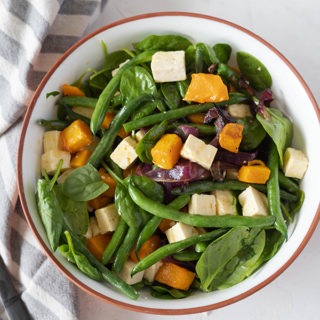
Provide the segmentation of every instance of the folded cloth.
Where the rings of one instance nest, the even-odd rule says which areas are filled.
[[[0,223],[0,253],[14,280],[15,285],[27,307],[33,319],[78,319],[77,289],[68,279],[64,277],[44,254],[30,230],[24,217],[18,197],[17,184],[16,161],[19,135],[21,127],[21,120],[34,91],[45,73],[59,56],[84,34],[89,24],[99,13],[106,0],[0,0],[0,139],[0,194],[1,198],[0,207],[1,216]],[[5,319],[5,313],[0,311],[0,319]]]

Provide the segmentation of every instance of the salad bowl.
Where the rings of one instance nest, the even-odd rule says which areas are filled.
[[[230,22],[213,17],[198,14],[169,12],[167,13],[149,14],[137,16],[112,23],[88,35],[73,46],[59,59],[42,80],[27,110],[23,125],[19,147],[18,164],[19,193],[26,218],[37,239],[50,259],[69,279],[86,292],[102,300],[130,310],[148,313],[173,315],[197,313],[215,309],[228,305],[246,297],[261,289],[281,274],[296,258],[306,245],[316,227],[320,217],[319,196],[314,177],[320,177],[320,150],[317,146],[320,135],[319,121],[320,114],[314,98],[307,85],[298,72],[284,56],[267,42],[252,32]],[[138,299],[132,300],[104,282],[98,282],[87,277],[57,251],[52,252],[45,230],[38,212],[35,194],[37,179],[41,176],[40,161],[42,150],[43,128],[36,123],[40,119],[54,119],[56,112],[55,105],[56,97],[46,95],[55,91],[64,83],[72,83],[89,69],[99,68],[104,62],[104,52],[101,47],[101,42],[105,43],[109,52],[126,48],[146,37],[154,34],[160,35],[173,34],[183,35],[198,43],[227,43],[232,47],[231,64],[236,59],[234,53],[238,51],[248,52],[264,63],[272,77],[272,89],[275,106],[285,114],[293,122],[293,136],[292,145],[306,154],[309,161],[308,168],[300,186],[305,195],[304,203],[288,227],[287,238],[275,256],[267,262],[258,270],[246,279],[232,287],[207,293],[198,291],[183,299],[168,300],[164,303],[143,290]]]

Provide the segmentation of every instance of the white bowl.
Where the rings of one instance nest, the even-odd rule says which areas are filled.
[[[227,305],[239,300],[262,288],[285,270],[304,248],[316,226],[320,216],[318,183],[316,177],[320,178],[320,152],[319,143],[320,133],[319,124],[320,114],[314,98],[303,79],[286,58],[268,43],[253,33],[235,24],[216,18],[197,14],[168,12],[170,13],[147,14],[118,21],[100,29],[81,40],[63,55],[46,75],[36,91],[25,116],[19,148],[18,163],[19,193],[26,217],[31,228],[47,254],[61,271],[78,286],[96,297],[124,308],[141,312],[161,314],[184,314],[207,311]],[[189,36],[196,42],[212,44],[219,42],[230,43],[234,52],[240,50],[249,52],[263,62],[273,77],[272,91],[279,108],[289,115],[294,124],[294,132],[293,145],[306,153],[311,163],[301,185],[306,195],[305,201],[302,208],[289,228],[289,238],[276,255],[257,272],[241,283],[231,288],[210,293],[197,293],[185,299],[165,301],[156,299],[143,292],[137,301],[132,301],[106,284],[90,280],[64,259],[58,252],[54,253],[49,249],[47,238],[38,213],[35,200],[35,183],[40,174],[39,161],[42,150],[42,141],[43,129],[35,123],[40,118],[50,119],[55,116],[54,98],[46,99],[46,93],[57,90],[62,83],[71,83],[76,79],[89,67],[98,67],[104,59],[100,43],[103,39],[110,51],[124,48],[150,34],[168,34],[175,33]]]

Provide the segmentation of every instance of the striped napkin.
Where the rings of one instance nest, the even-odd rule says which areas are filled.
[[[0,0],[0,150],[1,154],[0,161],[0,215],[0,253],[14,280],[15,284],[33,319],[61,319],[78,319],[77,290],[56,268],[41,250],[29,228],[24,217],[18,197],[16,163],[18,143],[22,117],[35,89],[45,73],[61,54],[65,51],[86,32],[87,27],[98,15],[106,0]],[[0,305],[0,320],[7,318]]]

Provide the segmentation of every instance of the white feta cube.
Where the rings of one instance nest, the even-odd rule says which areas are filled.
[[[97,221],[96,217],[90,217],[89,220],[89,227],[91,231],[91,237],[94,237],[101,234]]]
[[[206,143],[200,139],[190,134],[184,144],[181,150],[180,154],[182,157],[187,159],[193,162],[197,163],[206,169],[209,170],[211,166],[216,154],[218,149],[215,147]]]
[[[185,53],[182,49],[181,51],[158,51],[152,56],[151,65],[152,74],[155,81],[159,83],[164,82],[170,82],[181,81],[186,79]]]
[[[252,112],[251,114],[250,106],[246,104],[232,104],[227,107],[227,110],[230,115],[231,116],[237,118],[252,117]]]
[[[139,143],[145,135],[145,131],[144,130],[140,130],[136,132],[135,134],[135,138]]]
[[[138,283],[142,281],[144,275],[144,271],[139,272],[136,274],[132,276],[131,275],[132,270],[135,265],[135,263],[131,260],[127,260],[124,265],[120,273],[119,274],[120,278],[130,285],[132,285]]]
[[[41,169],[44,170],[50,175],[54,174],[57,169],[58,165],[61,159],[63,161],[61,169],[63,171],[70,168],[70,165],[71,155],[69,152],[60,150],[49,150],[41,155]]]
[[[161,261],[159,261],[157,262],[148,268],[144,271],[144,278],[150,282],[153,282],[156,274],[159,269],[162,266],[163,262]]]
[[[299,150],[292,148],[287,148],[284,154],[283,173],[284,171],[285,176],[295,178],[302,179],[308,167],[309,162],[308,159],[304,153],[300,150]]]
[[[260,192],[254,188],[250,186],[249,187],[239,194],[238,198],[240,203],[242,207],[242,215],[245,216],[254,216],[258,215],[267,216],[268,214],[268,203],[266,195]]]
[[[100,231],[102,234],[115,231],[119,221],[119,215],[116,208],[114,204],[111,204],[107,206],[96,210],[95,211],[95,215]]]
[[[230,190],[215,190],[211,193],[214,194],[216,199],[216,211],[217,215],[222,215],[229,214],[236,215],[237,213],[237,203],[236,199],[233,194]]]
[[[46,151],[57,150],[63,150],[62,142],[60,138],[61,132],[61,131],[56,130],[52,130],[44,133],[43,140],[43,145],[44,153],[48,152]]]
[[[181,222],[177,222],[174,226],[165,231],[165,233],[169,242],[170,243],[171,243],[186,239],[196,234],[197,234],[197,232],[195,228],[189,225],[185,224]]]
[[[188,205],[188,212],[191,214],[212,215],[216,215],[216,199],[215,195],[211,194],[212,195],[204,194],[193,194]]]
[[[119,144],[114,150],[111,154],[110,157],[120,168],[124,170],[128,168],[137,158],[138,156],[136,152],[137,143],[135,139],[134,139],[130,136],[128,136],[119,143]]]

